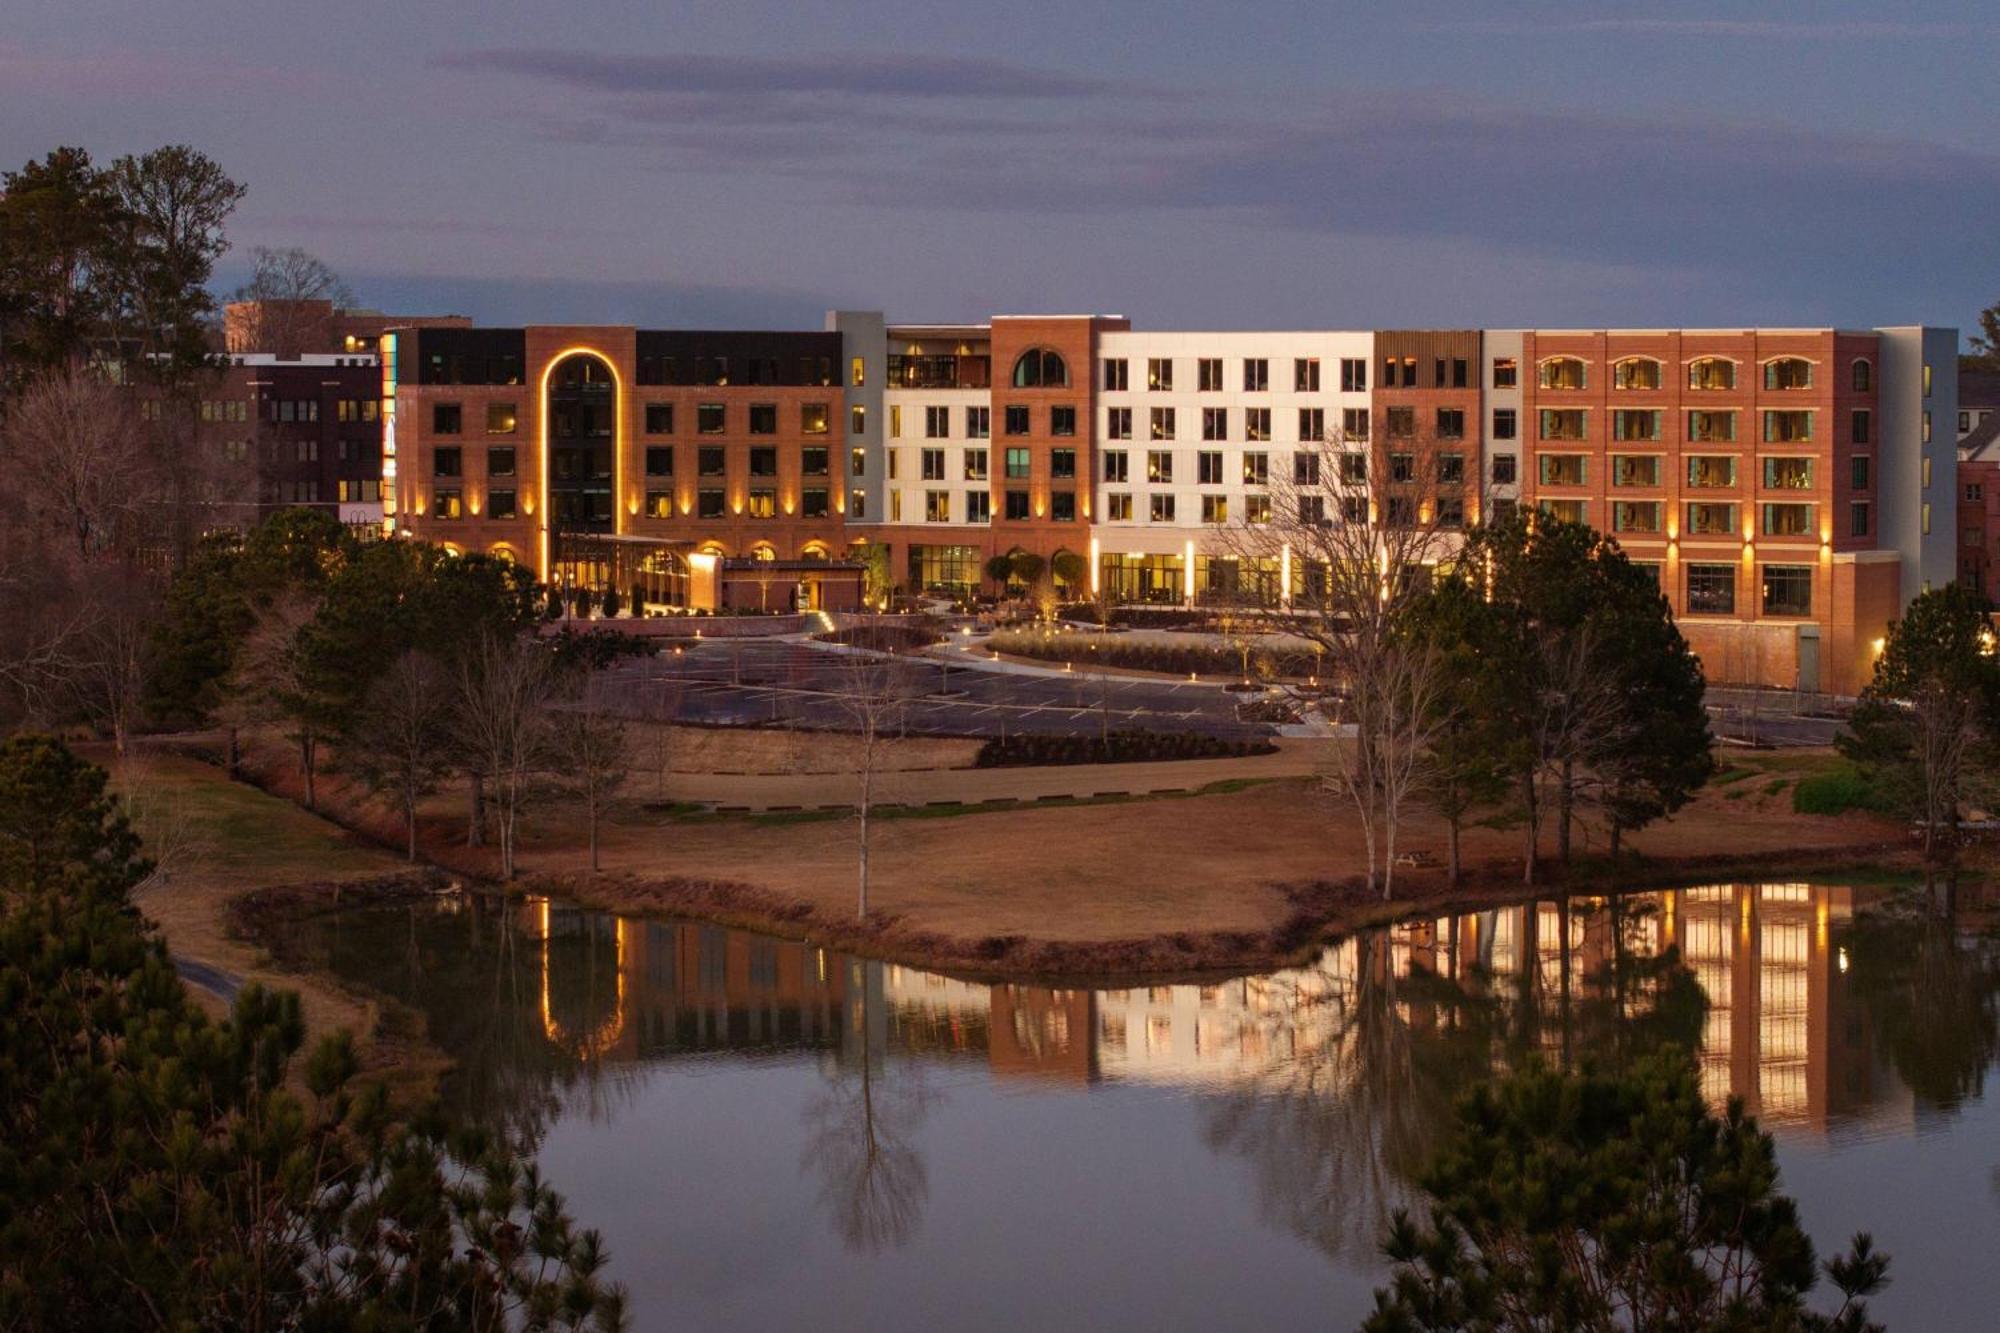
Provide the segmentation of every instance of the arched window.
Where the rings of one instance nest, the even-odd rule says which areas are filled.
[[[830,560],[830,553],[824,542],[812,541],[805,544],[801,552],[801,558],[808,561],[823,562]]]
[[[1538,386],[1545,389],[1584,389],[1587,385],[1587,368],[1585,362],[1578,358],[1559,356],[1543,360],[1538,367]]]
[[[1709,356],[1693,359],[1688,364],[1688,387],[1692,390],[1733,390],[1736,385],[1736,363],[1726,358]]]
[[[1767,361],[1763,366],[1764,386],[1765,390],[1789,390],[1810,388],[1812,383],[1812,363],[1801,358],[1785,357]]]
[[[1013,373],[1013,385],[1017,388],[1046,387],[1068,387],[1069,379],[1065,361],[1056,351],[1037,347],[1024,353],[1016,361]]]
[[[752,547],[750,553],[752,559],[761,562],[768,562],[777,560],[777,554],[774,547],[766,542],[759,542]]]
[[[1614,387],[1623,390],[1657,390],[1662,386],[1661,364],[1658,360],[1648,357],[1630,357],[1614,362]]]
[[[1872,366],[1870,361],[1864,358],[1854,360],[1851,367],[1851,383],[1853,391],[1868,392],[1872,387]]]

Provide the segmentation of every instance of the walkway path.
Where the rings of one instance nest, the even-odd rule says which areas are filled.
[[[1009,768],[925,770],[876,774],[876,805],[975,804],[1197,790],[1210,784],[1235,779],[1267,779],[1312,775],[1324,747],[1308,742],[1289,742],[1270,755],[1178,761]],[[675,773],[668,776],[668,796],[677,801],[711,804],[722,810],[764,811],[852,807],[858,778],[851,774],[745,774]]]

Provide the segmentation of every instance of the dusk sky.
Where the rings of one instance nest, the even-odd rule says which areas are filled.
[[[1146,328],[1971,323],[2000,293],[2000,12],[1992,0],[1803,4],[1341,4],[1303,0],[1179,7],[1155,3],[669,3],[664,0],[444,3],[10,0],[0,32],[0,161],[10,168],[65,142],[107,158],[177,140],[200,146],[249,187],[221,280],[236,280],[250,245],[302,245],[332,262],[367,305],[513,322],[814,326],[828,307],[884,308],[897,320],[951,320],[1027,311],[1124,313]]]

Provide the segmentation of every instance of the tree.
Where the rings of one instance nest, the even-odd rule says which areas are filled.
[[[586,674],[551,716],[551,749],[567,789],[583,801],[588,837],[589,865],[593,874],[599,870],[599,835],[604,804],[629,776],[631,758],[624,719],[604,709],[602,695],[592,674]]]
[[[1873,675],[1837,744],[1879,788],[1923,823],[1925,857],[1941,861],[1955,854],[1956,832],[1962,804],[1988,766],[1968,762],[1992,746],[1996,706],[2000,706],[2000,661],[1996,661],[1994,635],[1980,598],[1964,585],[1955,583],[1922,592],[1890,627]]]
[[[1089,568],[1086,558],[1074,551],[1063,550],[1056,553],[1050,561],[1050,570],[1054,581],[1060,585],[1068,595],[1074,597],[1087,588]]]
[[[1671,1048],[1618,1072],[1555,1073],[1537,1062],[1462,1099],[1452,1140],[1426,1170],[1421,1184],[1432,1200],[1425,1224],[1399,1210],[1383,1242],[1396,1271],[1364,1327],[1376,1333],[1403,1330],[1809,1329],[1854,1332],[1870,1329],[1864,1299],[1885,1285],[1888,1261],[1860,1234],[1849,1253],[1825,1265],[1844,1302],[1832,1317],[1811,1312],[1804,1302],[1819,1277],[1814,1251],[1792,1200],[1780,1193],[1773,1144],[1734,1097],[1721,1117],[1705,1108],[1693,1059]]]
[[[855,806],[858,828],[857,917],[866,919],[869,906],[870,862],[870,823],[884,741],[902,724],[917,688],[894,658],[861,651],[844,653],[833,698],[855,733]]]
[[[132,342],[140,353],[139,376],[179,388],[190,373],[209,365],[208,328],[216,306],[208,287],[215,261],[227,249],[223,225],[247,191],[202,153],[186,145],[168,145],[142,155],[119,158],[106,174],[119,208],[116,259],[112,272],[120,300],[116,321],[123,339]]]
[[[343,765],[355,774],[374,796],[392,802],[404,817],[407,860],[415,862],[418,854],[418,802],[435,789],[450,767],[448,745],[452,712],[451,681],[445,669],[434,657],[414,649],[403,652],[371,685],[342,735]]]
[[[227,1019],[212,1023],[189,998],[164,950],[127,898],[148,867],[136,838],[105,794],[105,775],[45,736],[18,736],[0,745],[0,984],[14,1020],[0,1030],[0,1063],[9,1073],[0,1111],[0,1323],[11,1329],[170,1328],[619,1328],[624,1294],[601,1276],[607,1256],[596,1233],[578,1230],[537,1172],[483,1132],[450,1129],[432,1109],[399,1120],[380,1086],[357,1086],[354,1046],[345,1032],[326,1036],[301,1062],[305,1033],[298,996],[246,986]]]
[[[867,605],[879,608],[886,608],[893,592],[894,582],[891,570],[891,547],[886,543],[860,541],[850,547],[848,558],[863,565],[863,597]]]
[[[293,358],[311,349],[327,336],[326,313],[353,308],[355,298],[338,275],[323,260],[297,247],[271,248],[258,246],[252,250],[252,271],[249,280],[230,294],[230,301],[251,304],[252,309],[231,313],[232,321],[241,320],[240,335],[251,348]]]
[[[489,783],[498,829],[502,878],[510,880],[515,876],[519,815],[530,794],[530,782],[545,763],[549,752],[548,704],[555,686],[554,659],[545,647],[518,637],[489,634],[459,663],[453,725],[458,749],[466,758],[475,780]]]
[[[86,360],[108,317],[112,303],[104,276],[112,261],[118,203],[105,174],[82,147],[60,147],[0,179],[0,364],[12,379],[35,371],[78,367]]]
[[[984,571],[988,579],[1001,585],[1003,592],[1013,577],[1014,569],[1013,557],[1009,554],[997,554],[987,559],[984,566]]]
[[[2000,371],[2000,302],[1982,309],[1978,317],[1980,332],[1972,338],[1970,345],[1972,355],[1969,359],[1982,369]]]
[[[1431,647],[1438,657],[1439,683],[1428,699],[1432,716],[1427,731],[1427,746],[1420,760],[1419,789],[1423,799],[1447,822],[1447,879],[1456,886],[1462,875],[1461,836],[1465,823],[1480,809],[1496,805],[1502,798],[1506,784],[1497,759],[1506,746],[1496,731],[1500,712],[1494,692],[1501,685],[1482,646],[1493,638],[1492,607],[1467,579],[1443,579],[1412,606],[1404,632]]]
[[[338,664],[330,662],[314,645],[314,621],[320,605],[303,593],[291,593],[263,608],[239,650],[226,715],[237,726],[279,725],[297,748],[306,809],[315,809],[322,745],[336,734],[346,716],[340,704],[346,682],[340,681]]]
[[[68,541],[78,559],[87,560],[111,548],[136,546],[138,518],[155,496],[152,459],[142,442],[128,396],[92,370],[66,366],[32,376],[6,410],[4,441],[9,470],[28,495],[29,520]]]

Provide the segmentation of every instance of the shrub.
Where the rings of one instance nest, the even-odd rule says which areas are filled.
[[[1792,789],[1793,812],[1820,815],[1837,815],[1853,810],[1881,811],[1883,803],[1879,794],[1859,771],[1851,767],[1842,767],[1826,772],[1802,777]]]
[[[1102,735],[1014,735],[989,739],[981,747],[975,759],[976,767],[1045,766],[1103,763],[1140,762],[1247,756],[1271,753],[1276,749],[1268,740],[1230,741],[1199,733],[1120,731]]]
[[[987,644],[1002,653],[1042,660],[1183,675],[1191,673],[1237,676],[1243,672],[1243,656],[1238,648],[1221,644],[1179,643],[1133,640],[1094,633],[1049,633],[1029,632],[996,632]],[[1249,654],[1252,676],[1307,674],[1311,663],[1304,655],[1275,653],[1257,648]]]
[[[943,635],[934,622],[925,617],[909,623],[866,624],[847,627],[816,636],[819,641],[863,648],[879,652],[896,653],[913,653],[943,640]]]

